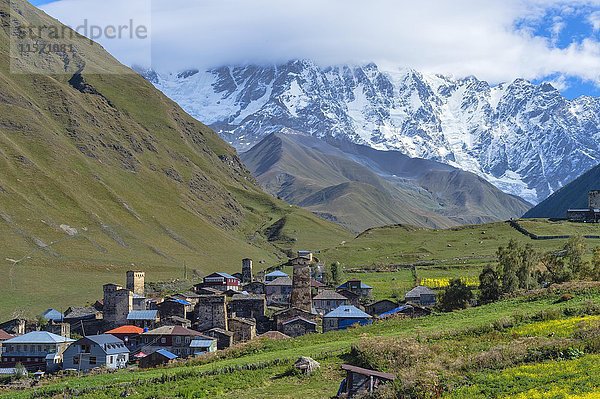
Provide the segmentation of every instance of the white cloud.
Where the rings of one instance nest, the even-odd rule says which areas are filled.
[[[430,0],[426,1],[394,0],[311,0],[293,1],[269,0],[153,0],[152,20],[153,67],[160,70],[179,70],[192,67],[203,67],[234,63],[272,63],[298,58],[312,59],[322,64],[357,63],[372,61],[389,66],[411,67],[428,72],[447,73],[457,76],[474,75],[492,82],[506,81],[518,77],[533,79],[562,74],[596,82],[600,81],[600,44],[597,36],[573,43],[567,48],[557,48],[551,38],[535,37],[531,30],[516,28],[518,21],[539,21],[552,8],[569,14],[584,6],[598,11],[590,15],[589,23],[600,22],[600,0]],[[66,22],[81,20],[83,14],[111,19],[122,0],[60,0],[45,7],[48,13]],[[135,52],[125,46],[111,47],[102,41],[119,59],[128,61]],[[559,20],[549,27],[558,34],[563,28]],[[88,6],[74,8],[74,1]]]
[[[596,32],[600,31],[600,11],[596,11],[591,13],[588,18],[589,23],[591,24],[594,31],[595,32]]]

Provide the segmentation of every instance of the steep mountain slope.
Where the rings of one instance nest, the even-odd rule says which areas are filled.
[[[308,135],[279,133],[269,135],[249,151],[241,154],[241,158],[265,189],[291,203],[302,206],[324,217],[335,221],[357,232],[376,226],[399,223],[427,227],[443,227],[500,220],[521,216],[530,206],[525,201],[502,192],[480,177],[434,161],[413,159],[395,151],[379,151],[363,146],[333,141],[329,143]]]
[[[582,97],[568,102],[551,84],[535,85],[521,79],[494,87],[473,77],[458,79],[436,75],[426,75],[413,70],[381,71],[376,65],[320,67],[309,61],[291,61],[285,64],[270,66],[225,66],[207,71],[192,70],[177,74],[142,71],[144,75],[191,114],[210,125],[224,138],[240,150],[247,150],[268,134],[288,128],[320,137],[333,137],[383,150],[397,150],[410,156],[437,160],[480,175],[501,189],[536,203],[598,163],[600,144],[600,98]]]
[[[568,208],[575,208],[584,209],[588,207],[588,195],[589,191],[600,189],[600,165],[591,169],[567,185],[527,212],[523,217],[530,218],[565,218]]]
[[[18,32],[16,26],[62,26],[24,1],[1,0],[0,63],[0,272],[0,318],[17,309],[39,310],[43,307],[79,304],[101,297],[101,284],[112,281],[122,282],[124,271],[132,267],[146,270],[149,281],[183,276],[184,266],[201,274],[215,269],[238,270],[240,259],[246,256],[275,263],[290,248],[338,242],[350,236],[340,227],[276,200],[261,190],[239,160],[235,152],[210,129],[193,119],[141,77],[118,63],[98,45],[86,46],[78,37],[60,39],[74,46],[75,53],[29,53],[21,57],[10,57],[10,42]],[[267,236],[269,226],[278,224],[280,234]],[[52,42],[43,36],[38,42]]]

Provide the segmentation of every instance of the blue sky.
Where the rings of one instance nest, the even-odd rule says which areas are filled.
[[[431,0],[425,3],[405,0],[305,0],[298,2],[274,0],[152,0],[152,65],[143,65],[163,71],[171,71],[236,63],[273,63],[295,58],[307,58],[323,64],[375,62],[390,67],[409,67],[426,72],[452,75],[458,77],[472,75],[495,84],[521,77],[537,83],[549,81],[569,98],[585,95],[600,96],[600,0]],[[106,21],[116,14],[119,5],[128,2],[120,0],[30,0],[51,15],[72,26],[82,19],[103,16]],[[134,43],[117,45],[99,39],[101,43],[122,62],[129,64],[136,62],[132,57]],[[86,7],[77,8],[72,5],[84,3]]]

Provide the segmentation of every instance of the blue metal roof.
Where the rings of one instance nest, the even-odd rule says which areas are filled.
[[[191,304],[191,303],[182,299],[169,299],[169,301],[174,302],[181,304],[185,306],[190,306]]]
[[[20,336],[4,341],[4,344],[52,344],[70,342],[74,342],[74,340],[48,332],[44,331],[34,331],[21,336]]]
[[[276,270],[272,272],[267,274],[265,277],[289,277],[289,275],[280,270]]]
[[[170,360],[172,360],[178,358],[178,356],[165,349],[160,349],[155,352],[158,353]]]
[[[64,317],[62,313],[55,309],[50,308],[45,311],[42,315],[46,320],[58,321],[62,321]]]
[[[128,317],[127,315],[127,320],[156,320],[158,315],[158,310],[136,310],[129,312]]]
[[[352,319],[361,318],[372,318],[372,316],[364,312],[356,307],[352,305],[342,305],[325,315],[324,318],[354,318]]]
[[[394,315],[398,313],[402,312],[406,310],[414,308],[410,305],[402,305],[386,312],[380,314],[379,317],[380,318],[385,318],[389,316]]]
[[[87,336],[81,339],[82,343],[88,340],[97,345],[108,355],[124,353],[128,353],[129,351],[125,345],[122,340],[110,334],[101,334],[97,335]],[[79,342],[77,340],[76,344]]]

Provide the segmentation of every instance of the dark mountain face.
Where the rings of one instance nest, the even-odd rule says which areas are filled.
[[[393,151],[380,151],[364,146],[333,140],[327,142],[308,135],[279,133],[269,135],[249,151],[241,154],[242,159],[266,190],[291,203],[302,206],[325,218],[335,221],[357,232],[376,226],[401,223],[436,228],[509,219],[520,216],[530,207],[525,201],[502,192],[480,177],[438,162],[421,159],[414,159]]]
[[[549,84],[535,85],[523,79],[493,87],[473,77],[455,79],[438,75],[423,74],[413,70],[380,70],[376,65],[320,67],[309,61],[291,61],[280,65],[268,66],[227,66],[191,74],[146,73],[161,90],[194,116],[210,125],[226,140],[240,151],[246,151],[269,134],[289,130],[300,131],[315,137],[342,140],[380,150],[394,150],[413,157],[436,160],[479,175],[506,192],[518,195],[533,203],[537,203],[598,163],[600,147],[600,98],[584,97],[569,101]]]
[[[530,210],[524,216],[528,218],[565,218],[568,209],[586,209],[588,206],[588,192],[600,189],[600,165],[588,171],[558,191]]]

